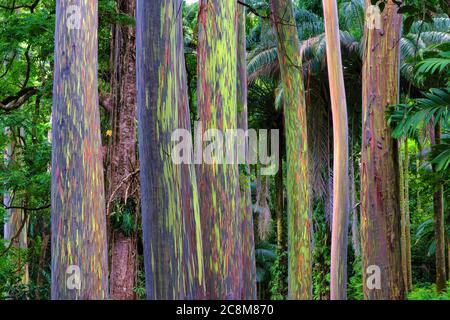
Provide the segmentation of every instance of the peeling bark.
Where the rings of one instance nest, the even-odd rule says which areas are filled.
[[[101,137],[100,132],[100,119],[98,101],[97,69],[98,65],[97,44],[98,19],[97,14],[97,1],[81,0],[77,3],[78,14],[68,1],[56,1],[55,59],[53,94],[52,131],[52,244],[52,299],[104,299],[108,297],[108,276],[106,227]],[[75,275],[69,266],[78,266],[80,273],[80,282]],[[74,20],[73,14],[81,16],[79,21]],[[75,288],[79,282],[80,290]]]
[[[243,273],[242,286],[242,299],[251,300],[256,300],[256,270],[253,214],[250,181],[250,170],[249,165],[245,165],[245,177],[241,178],[240,193],[240,210],[242,217],[242,254],[242,269]],[[246,42],[246,12],[243,6],[238,5],[237,10],[238,29],[237,40],[237,71],[238,75],[237,80],[237,118],[238,128],[247,131],[248,127],[247,88],[247,65]],[[246,160],[248,155],[248,145],[246,142],[245,149]]]
[[[198,182],[200,198],[200,207],[202,222],[203,246],[205,266],[205,275],[207,295],[207,299],[237,299],[241,296],[242,284],[242,272],[236,264],[242,254],[242,245],[239,240],[240,227],[242,218],[239,214],[239,173],[237,164],[210,164],[202,163],[197,168]],[[199,35],[197,54],[198,58],[198,87],[197,92],[199,117],[203,124],[202,133],[209,129],[217,129],[224,133],[229,129],[237,129],[236,91],[237,85],[237,38],[236,34],[237,28],[236,14],[237,6],[236,1],[210,0],[200,0],[198,21]]]
[[[139,144],[143,238],[147,298],[163,300],[170,299],[196,299],[203,298],[205,294],[204,271],[202,249],[202,235],[195,170],[192,164],[175,164],[171,158],[174,144],[171,140],[174,129],[184,129],[191,132],[184,53],[182,27],[181,0],[137,0],[137,86],[139,131]]]
[[[138,166],[136,151],[136,64],[135,31],[134,26],[118,25],[113,26],[111,45],[111,59],[113,71],[111,81],[111,99],[109,103],[112,133],[109,147],[108,188],[108,196],[109,206],[117,205],[122,206],[131,200],[133,204],[137,204],[137,201],[132,201],[138,195],[133,193],[137,188],[137,179],[130,179],[126,183],[122,183],[131,173],[135,172]],[[112,252],[111,259],[110,292],[112,299],[125,300],[135,299],[134,291],[137,267],[136,246],[136,229],[126,236],[122,230],[112,230]],[[118,8],[121,12],[134,17],[136,8],[136,0],[117,0]],[[137,206],[133,205],[133,221],[135,221],[138,210]]]
[[[284,99],[285,130],[286,134],[287,172],[288,250],[289,254],[288,271],[288,295],[290,299],[312,299],[312,248],[311,244],[312,220],[309,206],[308,185],[308,160],[307,127],[304,88],[302,76],[302,59],[300,53],[300,48],[291,0],[271,0],[272,17],[271,18],[273,27],[276,32],[278,43],[278,53],[280,65]]]
[[[381,16],[381,29],[369,29],[367,23],[365,27],[363,70],[363,104],[362,127],[361,180],[361,226],[363,281],[364,294],[366,299],[404,299],[405,291],[401,266],[401,243],[398,147],[396,140],[392,139],[391,130],[387,124],[385,113],[389,105],[398,103],[399,91],[399,82],[400,44],[402,17],[397,12],[398,6],[389,0]],[[366,273],[371,265],[380,269],[381,288],[368,286],[368,277],[372,274]],[[366,0],[366,7],[371,6],[370,1]]]

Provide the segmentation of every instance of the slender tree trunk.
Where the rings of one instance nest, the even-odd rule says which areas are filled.
[[[403,167],[404,171],[404,188],[405,208],[405,212],[406,222],[405,226],[406,240],[406,254],[407,276],[407,291],[412,290],[412,274],[411,251],[411,223],[410,219],[409,198],[409,156],[408,139],[405,139],[404,144],[405,155]]]
[[[397,13],[398,7],[392,0],[388,0],[381,16],[381,30],[366,24],[364,41],[363,86],[362,148],[361,165],[361,225],[362,247],[363,281],[364,294],[366,299],[404,299],[405,291],[401,266],[401,239],[399,195],[398,156],[397,142],[391,137],[391,130],[387,124],[385,117],[385,113],[389,105],[397,103],[399,95],[399,55],[402,17]],[[370,0],[366,0],[366,8],[370,7]]]
[[[276,216],[277,238],[277,247],[280,253],[285,250],[283,243],[283,234],[284,218],[283,220],[284,212],[284,191],[283,172],[281,164],[281,159],[280,161],[280,166],[279,170],[276,175],[275,179],[276,191]]]
[[[98,106],[97,75],[98,58],[97,53],[97,1],[81,0],[75,5],[70,5],[68,1],[56,1],[55,60],[53,94],[52,145],[52,299],[105,299],[108,295],[108,275],[106,229],[103,172],[100,129],[100,119]]]
[[[201,210],[207,298],[212,299],[237,299],[241,294],[241,271],[236,266],[235,261],[239,261],[242,247],[239,241],[241,218],[239,214],[239,197],[238,164],[210,164],[204,163],[198,166],[199,192],[201,194],[200,205]],[[208,0],[201,0],[199,6],[199,17],[198,22],[199,32],[198,51],[198,87],[197,91],[199,116],[203,126],[200,132],[210,129],[217,129],[224,133],[229,129],[237,129],[236,86],[237,73],[236,36],[236,1]]]
[[[182,129],[191,134],[182,30],[181,0],[137,0],[137,86],[139,129],[139,144],[143,235],[147,299],[196,299],[204,296],[203,265],[200,223],[197,188],[194,167],[189,163],[177,164],[172,160],[173,144],[171,140],[172,134],[176,129]]]
[[[356,257],[361,257],[361,242],[360,238],[359,217],[359,212],[358,208],[359,204],[357,204],[356,199],[356,190],[355,175],[354,162],[353,159],[350,163],[350,178],[351,198],[350,202],[351,218],[352,245]]]
[[[133,26],[115,24],[113,28],[111,46],[111,59],[113,71],[111,81],[111,104],[110,111],[112,132],[109,150],[110,154],[108,173],[109,178],[108,199],[109,217],[114,210],[114,214],[122,217],[127,214],[131,216],[131,221],[135,221],[138,211],[135,191],[137,190],[137,179],[129,178],[130,174],[136,171],[138,166],[136,154],[136,68],[135,31]],[[130,300],[135,298],[134,291],[137,265],[136,240],[137,239],[136,226],[132,226],[131,230],[121,230],[113,227],[112,234],[112,247],[110,285],[110,293],[112,299]],[[135,17],[136,0],[117,0],[118,8],[122,13]]]
[[[284,100],[285,128],[286,134],[287,168],[288,230],[288,249],[289,253],[288,274],[288,295],[290,299],[312,299],[312,293],[311,230],[312,224],[311,214],[309,209],[308,180],[307,126],[304,87],[302,77],[302,62],[296,25],[293,13],[292,0],[271,0],[272,18],[273,27],[276,32],[278,41],[278,54],[280,63]]]
[[[403,140],[398,140],[399,171],[400,193],[400,205],[401,227],[401,249],[402,271],[405,288],[408,291],[408,269],[407,242],[406,219],[406,209],[405,186],[405,176],[404,163],[402,154],[401,149]]]
[[[248,163],[245,166],[245,177],[241,178],[240,199],[240,211],[242,215],[242,235],[243,239],[242,248],[242,268],[243,272],[242,295],[241,299],[256,300],[256,273],[255,250],[254,238],[253,215],[251,194],[250,181],[250,169]],[[238,29],[237,40],[237,112],[238,128],[242,129],[246,132],[248,128],[247,89],[246,24],[246,14],[244,6],[238,5],[237,10]],[[247,159],[249,153],[247,141],[245,143],[245,159]]]
[[[445,244],[445,222],[444,211],[444,191],[442,183],[437,183],[433,198],[434,214],[435,230],[436,252],[436,287],[438,292],[442,292],[446,286]],[[434,135],[432,135],[431,144],[440,144],[441,138],[441,126],[439,120],[435,125],[434,131]],[[435,165],[433,165],[433,170],[436,171]]]
[[[331,257],[330,292],[332,300],[345,300],[347,297],[347,258],[348,236],[349,195],[348,162],[348,125],[346,99],[341,56],[339,25],[336,1],[324,0],[323,5],[325,24],[325,30],[327,50],[327,61],[333,121],[334,153],[334,161],[333,208],[332,238],[331,253]]]

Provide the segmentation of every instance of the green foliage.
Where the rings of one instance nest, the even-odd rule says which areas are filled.
[[[436,286],[433,284],[426,284],[422,286],[414,286],[413,290],[409,293],[408,298],[408,300],[450,300],[450,282],[448,282],[447,285],[447,289],[439,294],[436,290]]]
[[[269,286],[270,286],[270,295],[271,300],[285,300],[287,296],[288,286],[286,275],[287,275],[287,267],[288,253],[285,251],[281,253],[277,249],[277,255],[275,260],[273,264],[270,269],[271,279]]]
[[[128,199],[126,203],[118,201],[114,203],[110,218],[112,225],[113,229],[122,232],[125,236],[129,236],[133,234],[137,229],[137,225],[135,219],[136,204],[134,199]]]
[[[327,221],[325,212],[324,203],[320,201],[315,204],[315,208],[313,212],[313,220],[314,228],[313,239],[314,243],[313,252],[313,281],[314,285],[313,289],[314,299],[319,300],[327,299],[329,296],[331,257],[330,241],[331,235],[330,226]]]

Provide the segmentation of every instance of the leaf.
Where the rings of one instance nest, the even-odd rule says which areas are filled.
[[[404,26],[404,33],[407,34],[410,32],[411,27],[414,22],[415,18],[414,16],[409,16],[405,19]]]

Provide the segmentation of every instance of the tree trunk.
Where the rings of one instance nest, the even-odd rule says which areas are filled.
[[[405,155],[404,160],[403,168],[405,172],[404,175],[404,195],[406,203],[405,204],[406,228],[406,250],[407,272],[407,291],[412,290],[412,272],[411,249],[411,222],[409,204],[409,156],[408,139],[405,139],[404,144]]]
[[[406,209],[405,186],[405,174],[403,156],[401,151],[402,147],[403,140],[401,138],[398,142],[399,169],[400,195],[400,205],[401,227],[401,251],[402,267],[402,271],[405,289],[408,290],[408,267],[407,242],[406,219]]]
[[[350,163],[350,183],[351,193],[350,191],[351,197],[350,203],[351,217],[351,221],[352,243],[353,249],[356,257],[361,257],[361,242],[360,238],[359,217],[359,212],[358,208],[359,204],[356,201],[356,194],[355,171],[353,158]]]
[[[242,220],[242,269],[243,273],[242,294],[241,298],[248,300],[256,300],[256,271],[255,252],[253,214],[250,181],[250,169],[248,164],[245,164],[245,176],[240,179],[241,183],[240,194],[240,211],[243,217]],[[247,132],[248,128],[247,89],[246,26],[246,14],[244,6],[238,5],[237,12],[238,27],[237,42],[237,110],[238,128]],[[245,145],[245,159],[248,159],[248,145],[246,140]]]
[[[197,187],[194,168],[191,163],[176,164],[172,159],[172,133],[177,129],[183,129],[190,134],[190,117],[188,101],[182,30],[181,0],[137,0],[137,88],[139,128],[139,144],[143,237],[144,247],[144,259],[147,299],[196,299],[204,296],[202,247]]]
[[[97,51],[97,1],[80,0],[77,5],[69,5],[69,1],[56,1],[55,60],[53,94],[52,145],[52,299],[105,299],[108,295],[108,275],[106,229],[103,172],[100,129],[100,119],[98,106],[97,75],[98,60]]]
[[[399,95],[399,58],[402,17],[397,12],[398,8],[392,0],[388,0],[381,16],[381,29],[373,28],[370,24],[366,24],[363,71],[363,106],[362,129],[361,184],[361,225],[362,247],[363,281],[364,294],[366,299],[404,299],[405,291],[401,267],[400,219],[398,161],[398,151],[397,142],[391,137],[391,130],[387,124],[385,117],[385,113],[389,105],[397,103]],[[366,0],[366,8],[370,7],[370,1]]]
[[[281,253],[285,250],[283,242],[284,218],[283,220],[284,212],[284,192],[283,173],[282,166],[280,165],[279,171],[277,173],[275,178],[276,192],[276,216],[277,238],[277,247],[280,253]],[[281,159],[279,163],[281,164]]]
[[[278,39],[278,53],[280,65],[284,99],[285,128],[286,134],[287,168],[288,230],[288,250],[289,254],[288,273],[288,295],[290,299],[312,299],[311,229],[312,225],[311,214],[309,208],[308,183],[307,123],[303,81],[302,74],[300,48],[291,0],[271,0],[272,15],[271,20]]]
[[[110,115],[112,132],[109,149],[109,163],[108,174],[109,178],[108,193],[108,205],[121,220],[127,214],[131,216],[130,220],[135,222],[138,211],[135,190],[136,192],[138,181],[129,177],[138,167],[136,152],[136,68],[135,31],[133,26],[117,24],[113,26],[111,46],[111,60],[113,70],[111,80],[111,96]],[[136,298],[134,291],[137,265],[136,246],[136,226],[132,226],[130,230],[125,231],[114,227],[114,223],[110,223],[113,227],[112,234],[112,247],[110,285],[110,293],[112,299],[128,300]],[[130,16],[135,17],[136,0],[117,0],[119,11]],[[111,209],[109,209],[108,215],[111,219]],[[125,212],[125,207],[129,208],[129,212]]]
[[[212,299],[237,299],[241,294],[241,271],[236,266],[235,261],[239,261],[242,247],[239,241],[241,218],[239,214],[239,197],[238,164],[216,164],[203,163],[198,166],[199,192],[201,194],[200,205],[201,210],[207,298]],[[236,87],[237,72],[236,35],[236,1],[208,0],[201,0],[199,6],[199,16],[198,20],[199,36],[197,53],[198,57],[198,87],[197,92],[199,117],[202,122],[201,132],[211,129],[216,129],[224,133],[229,129],[237,129]]]
[[[337,5],[336,1],[324,0],[323,5],[325,24],[325,30],[327,50],[327,61],[333,122],[334,152],[334,156],[333,175],[334,179],[333,190],[333,212],[331,258],[330,290],[331,300],[345,300],[347,297],[347,258],[348,236],[349,195],[348,162],[348,125],[346,99],[341,56],[339,24],[338,18]]]
[[[445,245],[445,228],[444,205],[444,190],[443,185],[440,181],[436,186],[436,188],[433,197],[434,216],[435,230],[436,252],[436,287],[438,292],[441,292],[445,290],[446,284]],[[431,144],[441,144],[441,126],[439,120],[435,125],[434,131],[434,135],[432,135]],[[433,165],[433,169],[436,173],[435,165]]]

